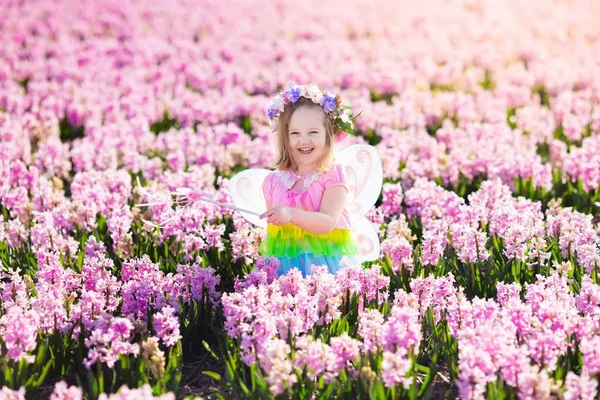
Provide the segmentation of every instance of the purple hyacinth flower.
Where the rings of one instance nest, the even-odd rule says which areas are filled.
[[[336,100],[335,96],[332,96],[328,94],[324,96],[323,97],[320,102],[323,107],[325,112],[328,113],[336,109]]]
[[[271,119],[275,118],[273,117],[278,114],[278,110],[272,107],[269,107],[268,110],[268,115]]]

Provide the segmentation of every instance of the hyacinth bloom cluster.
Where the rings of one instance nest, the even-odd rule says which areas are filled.
[[[457,384],[460,397],[467,399],[483,398],[488,385],[500,379],[506,384],[515,388],[519,398],[554,398],[562,383],[553,381],[551,374],[557,367],[557,362],[576,346],[580,348],[584,361],[580,375],[570,372],[566,380],[565,398],[595,398],[597,391],[597,380],[589,378],[598,372],[597,353],[589,344],[597,341],[599,322],[596,306],[600,303],[600,287],[586,277],[579,294],[572,294],[565,272],[557,272],[546,278],[539,276],[536,282],[524,288],[517,284],[507,284],[499,283],[497,300],[475,298],[469,301],[462,292],[452,287],[453,277],[420,280],[411,282],[412,293],[397,293],[398,304],[411,305],[422,310],[433,309],[437,320],[447,323],[449,331],[457,340],[459,349],[458,360],[459,375]]]
[[[411,385],[404,375],[411,363],[404,356],[408,349],[416,349],[421,339],[420,317],[430,310],[434,310],[436,323],[445,323],[458,342],[459,352],[458,366],[459,372],[458,390],[461,398],[482,398],[487,385],[501,379],[516,390],[519,398],[553,398],[563,384],[565,398],[595,398],[597,391],[597,381],[591,377],[598,371],[592,348],[583,344],[584,366],[579,376],[570,371],[565,382],[553,381],[550,374],[555,367],[557,359],[565,354],[575,344],[587,343],[597,335],[598,321],[590,317],[589,310],[598,304],[598,286],[586,280],[580,295],[569,293],[567,279],[557,273],[546,279],[540,278],[535,284],[528,287],[522,300],[519,285],[498,285],[498,301],[478,299],[467,300],[462,292],[455,290],[453,277],[416,280],[411,285],[412,293],[401,291],[396,292],[396,302],[387,321],[379,311],[372,309],[361,313],[358,326],[359,346],[352,354],[383,351],[381,378],[387,387],[402,384]],[[304,335],[297,343],[299,350],[296,354],[298,367],[308,366],[309,376],[322,376],[330,380],[336,358],[326,355],[331,346]],[[312,364],[307,364],[306,357],[312,353]],[[554,318],[553,314],[558,312],[563,319]],[[288,383],[294,384],[295,377]]]
[[[409,217],[418,218],[423,227],[423,250],[420,262],[426,265],[437,265],[446,248],[451,246],[456,252],[461,262],[472,263],[485,261],[490,255],[490,239],[499,238],[503,243],[502,253],[508,259],[526,262],[529,267],[545,265],[549,264],[548,240],[555,240],[560,248],[562,257],[574,256],[581,267],[590,272],[600,266],[600,237],[590,215],[581,213],[568,208],[559,208],[556,202],[550,204],[545,213],[541,211],[542,203],[532,201],[522,197],[514,198],[511,194],[509,187],[496,180],[483,182],[479,190],[469,195],[469,204],[462,198],[429,181],[420,180],[406,192],[405,202],[408,207],[406,212]],[[397,264],[402,265],[411,262],[398,257]],[[407,249],[404,257],[410,256]],[[404,239],[405,248],[408,240]],[[399,231],[406,231],[405,227]]]
[[[343,370],[354,377],[362,369],[358,361],[369,353],[383,353],[382,380],[386,387],[402,386],[408,389],[413,382],[409,374],[413,363],[412,356],[417,353],[422,337],[419,311],[409,306],[393,306],[390,317],[386,318],[376,309],[365,309],[359,318],[357,338],[350,337],[347,332],[331,337],[328,344],[313,334],[321,326],[330,324],[342,316],[342,304],[350,295],[366,300],[360,308],[368,304],[376,305],[387,298],[389,279],[380,275],[378,267],[372,271],[350,266],[338,272],[337,276],[329,275],[325,266],[314,266],[312,275],[303,278],[297,268],[267,284],[240,286],[240,292],[224,295],[222,301],[225,318],[225,328],[230,338],[237,340],[243,362],[249,366],[257,364],[264,372],[272,395],[279,395],[290,391],[298,381],[296,371],[306,371],[308,378],[312,380],[322,378],[326,384],[334,381]],[[385,295],[377,293],[385,289]]]
[[[2,313],[0,317],[0,330],[2,334],[2,344],[7,350],[4,356],[6,362],[23,362],[27,365],[36,362],[40,341],[46,340],[51,335],[63,335],[64,340],[82,340],[78,346],[84,346],[85,358],[81,359],[81,364],[92,371],[95,366],[104,365],[111,369],[124,357],[141,358],[141,344],[138,336],[151,329],[160,341],[164,349],[174,348],[182,338],[180,328],[180,300],[183,304],[202,303],[207,310],[218,305],[219,295],[216,288],[220,280],[212,268],[203,268],[197,265],[178,265],[178,275],[165,275],[147,258],[131,259],[122,266],[119,280],[115,274],[116,269],[112,260],[107,258],[100,245],[90,238],[86,246],[88,256],[84,258],[80,273],[64,267],[57,253],[50,251],[39,251],[37,259],[37,270],[34,281],[29,275],[21,276],[22,271],[14,270],[0,286],[2,301]],[[148,327],[146,317],[153,313],[152,325]],[[152,362],[147,362],[148,368],[152,366]]]
[[[64,0],[4,3],[0,11],[0,258],[3,273],[0,282],[0,397],[21,398],[51,394],[51,399],[180,397],[177,384],[197,377],[180,377],[187,356],[205,356],[204,341],[224,340],[234,354],[218,354],[221,364],[232,360],[232,374],[213,384],[241,398],[282,394],[302,386],[304,399],[322,396],[331,388],[338,396],[409,397],[411,390],[428,394],[427,382],[445,398],[547,398],[584,399],[598,397],[600,330],[598,271],[600,264],[600,81],[598,77],[598,2],[551,0],[488,2],[428,0],[401,7],[394,1],[346,1],[343,14],[334,2],[285,2],[269,8],[256,0],[206,1],[200,12],[194,3],[169,1],[103,2]],[[277,260],[260,258],[258,248],[266,233],[232,210],[199,201],[180,214],[166,201],[177,187],[188,187],[230,204],[229,183],[233,174],[247,167],[269,168],[276,157],[271,126],[284,109],[302,96],[321,106],[350,137],[336,146],[367,143],[375,146],[382,160],[385,181],[380,203],[366,215],[381,234],[381,259],[363,267],[349,266],[333,277],[317,265],[312,275],[276,277]],[[340,99],[362,113],[357,119]],[[76,374],[82,387],[69,386],[73,381]],[[261,374],[245,374],[247,366]]]

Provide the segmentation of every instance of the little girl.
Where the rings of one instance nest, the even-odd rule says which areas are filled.
[[[357,255],[359,248],[352,236],[348,213],[344,208],[348,193],[342,167],[334,161],[334,141],[340,140],[345,133],[352,133],[351,119],[356,117],[345,112],[349,107],[342,105],[339,96],[335,96],[314,86],[300,86],[290,85],[290,89],[279,94],[268,111],[269,116],[276,121],[275,129],[278,135],[278,158],[274,171],[267,175],[262,186],[268,210],[259,217],[267,219],[267,235],[258,249],[261,254],[278,258],[280,263],[277,274],[282,275],[294,267],[299,269],[304,276],[311,273],[311,265],[327,265],[329,272],[334,273],[343,267],[342,258],[347,257],[348,264],[354,263],[353,256]]]

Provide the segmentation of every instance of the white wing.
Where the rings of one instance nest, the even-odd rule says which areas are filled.
[[[353,212],[361,216],[366,214],[375,204],[381,192],[383,183],[383,173],[381,160],[375,148],[369,145],[352,145],[338,152],[336,156],[338,162],[342,165],[348,189],[348,195],[345,207],[349,212]],[[350,220],[353,224],[359,220],[356,215]]]
[[[378,259],[380,255],[380,243],[378,234],[373,225],[366,217],[356,213],[350,212],[350,220],[355,219],[356,221],[352,223],[352,234],[360,249],[359,255],[356,257],[358,262],[372,261]]]
[[[244,209],[254,211],[260,214],[267,211],[266,201],[263,194],[262,187],[265,178],[271,171],[266,169],[253,168],[240,171],[230,181],[230,194],[235,206]],[[258,216],[243,212],[241,212],[245,219],[255,225],[262,227],[267,227],[266,219],[261,220]]]

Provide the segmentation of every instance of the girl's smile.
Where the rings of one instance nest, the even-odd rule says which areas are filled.
[[[302,154],[309,154],[315,149],[311,147],[312,148],[299,148],[298,151]]]

